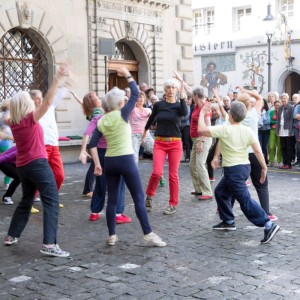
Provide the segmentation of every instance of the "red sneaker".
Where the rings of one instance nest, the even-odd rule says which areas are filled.
[[[245,183],[247,187],[251,186],[251,183],[248,179]]]
[[[291,166],[287,165],[282,165],[278,168],[281,169],[291,169]]]
[[[100,217],[100,213],[91,213],[90,215],[90,219],[89,217],[90,221],[95,221],[99,219]]]
[[[278,217],[275,215],[269,215],[270,222],[271,220],[273,222],[278,220]]]
[[[209,200],[213,199],[213,196],[202,196],[204,195],[200,196],[197,198],[200,200]]]
[[[131,218],[126,216],[127,215],[122,214],[118,216],[116,216],[116,224],[118,224],[131,223]]]
[[[209,182],[214,182],[216,180],[214,179],[216,178],[212,177],[208,179],[211,181]]]

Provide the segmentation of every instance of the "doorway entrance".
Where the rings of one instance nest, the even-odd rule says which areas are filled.
[[[119,67],[124,66],[128,69],[136,82],[138,82],[139,63],[136,58],[131,48],[124,42],[117,42],[116,44],[115,55],[111,56],[108,62],[108,72],[109,76],[108,85],[108,90],[112,89],[113,87],[117,87],[121,89],[125,89],[128,85],[127,80],[124,78],[118,76],[116,71]]]
[[[297,72],[293,72],[289,74],[285,80],[284,86],[285,88],[285,92],[289,94],[291,100],[292,95],[299,92],[300,90],[300,74],[296,73]]]
[[[127,67],[136,82],[138,82],[138,62],[136,61],[119,61],[110,60],[108,65],[109,71],[108,90],[112,89],[113,87],[117,87],[121,89],[125,89],[128,85],[126,78],[118,76],[116,71],[119,67],[123,66]]]

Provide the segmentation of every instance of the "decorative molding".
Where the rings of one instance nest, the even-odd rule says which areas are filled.
[[[89,0],[88,3],[88,7],[94,8],[93,7],[95,6],[94,1],[95,0]]]
[[[125,2],[131,2],[132,4],[132,5],[136,6],[137,2],[142,4],[142,6],[149,5],[150,7],[154,6],[155,7],[164,8],[162,9],[167,9],[170,7],[174,6],[174,1],[168,0],[162,0],[158,1],[154,0],[129,0]],[[124,0],[113,0],[111,4],[116,7],[118,7],[122,6],[123,3],[124,5]],[[99,0],[97,0],[97,6],[100,7],[104,4],[103,1]],[[92,1],[94,0],[90,0]]]
[[[160,8],[156,6],[155,9],[148,9],[144,6],[139,6],[132,4],[133,5],[124,4],[124,1],[120,2],[114,1],[114,2],[99,0],[97,0],[97,9],[112,11],[124,13],[131,15],[141,16],[152,18],[161,18],[162,14],[161,8]],[[152,1],[148,1],[146,2],[150,2]]]
[[[163,29],[162,26],[154,26],[154,32],[156,37],[160,37],[162,33]]]
[[[137,2],[141,2],[144,5],[148,4],[148,5],[152,6],[161,7],[165,9],[167,9],[172,6],[174,6],[174,1],[168,0],[140,0]],[[135,2],[134,0],[130,0],[128,1]]]
[[[20,27],[23,28],[29,28],[31,24],[31,11],[29,6],[27,2],[23,2],[19,1],[20,2],[16,2],[17,10],[19,21]]]
[[[3,34],[11,29],[15,27],[20,27],[24,29],[30,29],[32,34],[38,39],[42,37],[48,47],[49,55],[51,56],[51,60],[55,62],[66,61],[66,57],[68,45],[67,40],[65,36],[60,30],[58,26],[54,26],[50,15],[44,10],[37,6],[33,4],[29,6],[27,1],[17,1],[11,4],[11,6],[4,7],[0,5],[0,13],[2,17],[1,24],[4,24],[5,26],[0,25],[3,30]],[[34,33],[36,32],[40,35],[38,36]],[[63,53],[65,58],[61,58]],[[44,43],[38,43],[42,45]],[[53,72],[54,68],[51,73]],[[0,32],[1,35],[1,29]]]
[[[98,17],[97,21],[97,25],[98,29],[102,29],[105,24],[105,18],[103,17]]]
[[[132,40],[134,36],[134,25],[135,23],[133,22],[127,21],[125,22],[127,34],[127,39]]]

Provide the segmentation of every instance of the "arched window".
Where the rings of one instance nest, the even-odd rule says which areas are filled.
[[[48,65],[45,52],[35,41],[34,35],[28,30],[23,30],[18,28],[14,28],[7,32],[0,40],[0,101],[9,98],[19,91],[22,90],[38,89],[45,93],[48,87]]]
[[[126,43],[122,42],[117,42],[115,45],[115,54],[111,56],[110,55],[110,60],[128,60],[135,61],[136,59],[134,54],[132,50]]]

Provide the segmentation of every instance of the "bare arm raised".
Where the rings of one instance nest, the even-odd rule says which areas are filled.
[[[250,97],[253,97],[256,101],[254,105],[255,109],[257,110],[258,114],[260,114],[262,109],[264,105],[263,99],[261,95],[260,95],[255,91],[247,90],[243,88],[238,86],[237,88],[243,93],[246,93],[250,95]]]
[[[173,71],[174,76],[173,77],[177,79],[179,81],[180,81],[188,95],[188,96],[193,97],[193,92],[191,87],[185,82],[184,81],[180,75],[175,71]]]
[[[213,92],[216,98],[216,101],[218,105],[222,115],[223,120],[226,120],[226,117],[228,117],[227,113],[224,108],[221,102],[221,99],[219,97],[219,90],[217,88],[213,88]]]
[[[67,76],[68,72],[67,67],[65,64],[61,64],[59,68],[56,76],[55,76],[53,81],[45,96],[44,100],[43,100],[41,105],[33,112],[33,117],[35,121],[35,122],[39,121],[44,115],[47,111],[53,102],[55,97],[56,92],[64,76]]]

